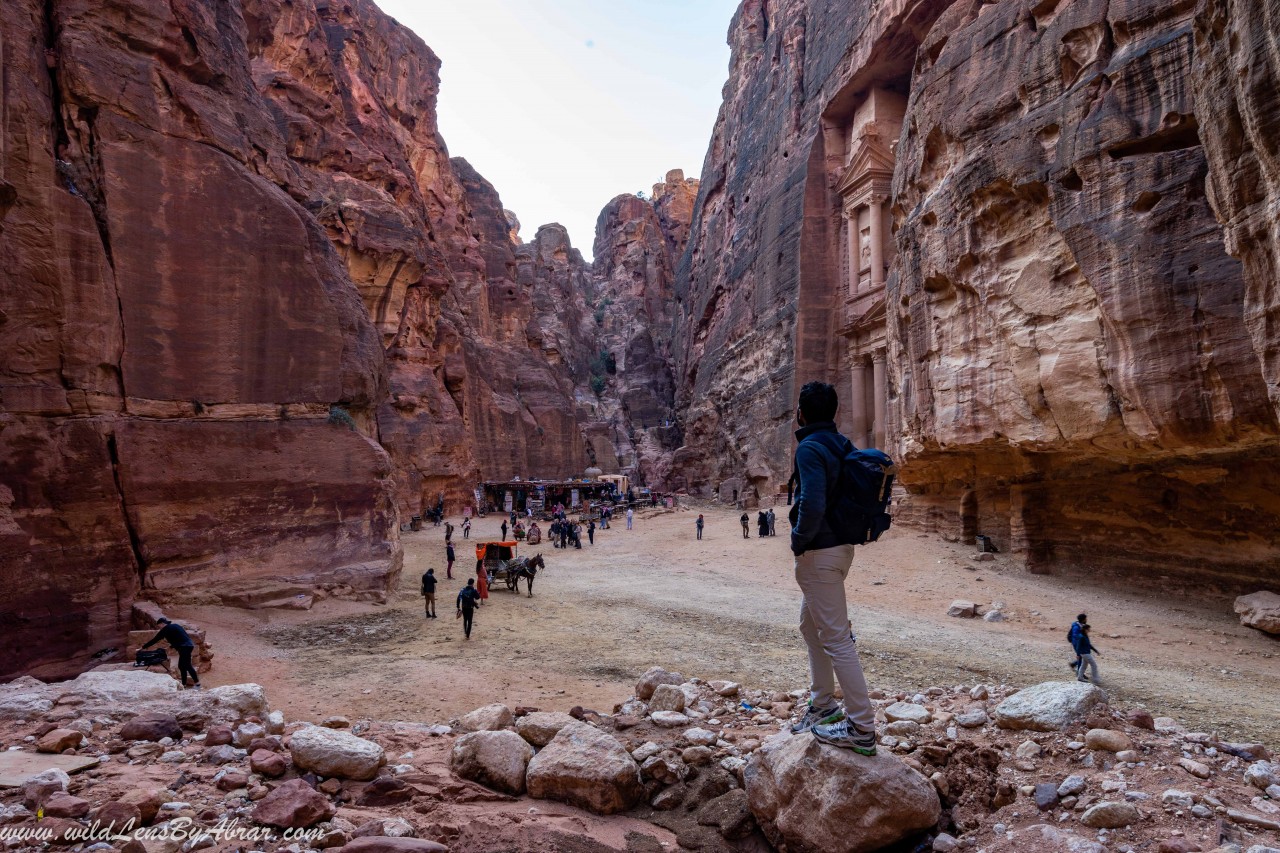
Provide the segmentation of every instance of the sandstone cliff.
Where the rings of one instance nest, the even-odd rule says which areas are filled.
[[[1275,395],[1276,230],[1274,5],[1204,1],[1197,15],[1192,3],[1032,2],[1028,0],[831,4],[816,0],[746,0],[732,23],[732,77],[707,157],[688,250],[678,271],[677,397],[686,443],[675,459],[702,488],[750,501],[778,490],[790,470],[791,411],[799,384],[813,378],[836,382],[844,400],[839,424],[859,442],[879,444],[901,459],[907,494],[897,515],[954,537],[986,534],[1036,568],[1054,565],[1159,567],[1236,584],[1278,577],[1280,503],[1266,484],[1280,475],[1280,442]]]
[[[142,0],[112,4],[31,1],[9,4],[3,26],[3,170],[7,211],[0,236],[0,395],[0,491],[5,595],[0,670],[60,674],[79,669],[88,654],[121,638],[138,587],[193,590],[296,578],[379,591],[400,567],[388,456],[366,433],[387,381],[381,344],[342,258],[315,213],[326,195],[322,172],[305,161],[325,145],[309,148],[297,138],[304,121],[280,112],[288,82],[265,83],[274,56],[262,52],[281,26],[318,76],[338,74],[326,47],[324,23],[295,8],[255,4],[173,5]],[[366,30],[368,43],[392,52],[418,45],[395,44],[390,22],[378,16]],[[327,99],[311,109],[345,114],[357,106]],[[333,145],[368,164],[379,158]],[[328,119],[331,130],[357,118]]]

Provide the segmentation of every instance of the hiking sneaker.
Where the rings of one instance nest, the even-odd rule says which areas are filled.
[[[814,727],[811,732],[817,740],[842,748],[849,749],[866,756],[874,756],[876,752],[876,736],[874,730],[867,732],[863,732],[846,719],[842,719],[834,724],[821,724]]]
[[[795,723],[791,727],[791,731],[794,735],[810,731],[817,725],[835,723],[845,718],[843,711],[838,705],[823,709],[815,708],[811,701],[804,715]]]

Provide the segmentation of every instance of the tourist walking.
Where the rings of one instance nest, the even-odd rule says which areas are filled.
[[[703,514],[699,514],[696,521],[696,528],[697,540],[702,540],[705,522]]]
[[[466,586],[457,595],[457,617],[462,619],[466,640],[470,638],[473,622],[475,608],[483,596],[483,592],[477,592],[474,579],[468,579]]]
[[[854,554],[854,545],[844,543],[827,518],[827,499],[839,476],[842,459],[854,446],[837,431],[834,421],[839,404],[835,388],[825,383],[809,382],[800,391],[793,475],[800,485],[791,512],[791,548],[795,558],[795,576],[802,593],[800,631],[806,643],[811,676],[810,699],[803,717],[791,727],[794,734],[810,731],[820,741],[870,756],[876,753],[875,719],[846,604],[845,584]],[[833,696],[837,681],[843,694],[843,709]]]
[[[580,550],[582,548],[581,541],[581,524],[575,522],[572,526],[571,536],[572,538],[572,542],[575,548]]]
[[[161,626],[157,633],[140,648],[145,649],[163,639],[178,653],[178,668],[183,686],[187,687],[187,678],[190,674],[193,688],[200,689],[199,677],[192,663],[192,655],[195,645],[192,639],[182,626],[164,617],[160,617],[157,621]]]
[[[767,513],[768,531],[768,536],[776,536],[776,530],[775,526],[776,520],[776,516],[773,508],[770,508]]]
[[[449,522],[445,522],[445,541],[448,542],[451,540],[452,534],[454,530],[454,525]]]
[[[436,587],[437,581],[434,575],[434,568],[429,568],[423,575],[421,581],[421,588],[424,599],[425,614],[425,618],[437,618],[435,610],[436,600]]]
[[[750,521],[748,513],[744,511],[740,519],[744,539],[749,539],[749,533]]]
[[[587,531],[588,533],[589,544],[594,545],[594,534],[596,527],[594,519],[589,520]]]
[[[1079,654],[1075,652],[1076,642],[1079,635],[1082,629],[1087,623],[1087,613],[1078,614],[1076,621],[1071,626],[1068,633],[1068,641],[1072,648],[1074,660],[1069,663],[1069,667],[1074,671],[1078,671],[1080,666],[1081,659]]]
[[[471,528],[471,522],[469,518],[463,520],[462,526],[463,536],[464,539],[469,539],[469,535]]]
[[[1090,627],[1087,623],[1081,626],[1074,645],[1075,650],[1080,659],[1077,671],[1077,680],[1083,682],[1092,681],[1096,684],[1099,679],[1097,663],[1094,658],[1095,654],[1100,655],[1100,651],[1092,645],[1090,638]],[[1086,666],[1091,670],[1090,678],[1085,677]]]
[[[447,576],[447,578],[452,579],[452,567],[455,561],[455,550],[452,541],[446,541]]]
[[[630,530],[633,529],[633,523],[634,513],[632,508],[628,507],[626,514],[626,529]]]
[[[569,522],[566,520],[560,522],[560,547],[563,549],[567,548],[571,530]]]
[[[504,519],[501,525],[501,536],[503,541],[506,541],[507,538],[508,524],[506,519]]]
[[[478,592],[478,604],[482,606],[489,596],[488,591],[488,584],[487,571],[484,566],[483,559],[477,559],[477,576],[475,580],[475,584]],[[471,585],[473,579],[468,579],[468,585]]]

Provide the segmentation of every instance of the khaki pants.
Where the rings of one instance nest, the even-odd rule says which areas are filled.
[[[435,594],[424,594],[425,602],[425,612],[429,615],[434,615],[436,598]]]
[[[854,556],[854,545],[846,545],[806,552],[795,560],[795,576],[802,593],[800,629],[807,645],[811,676],[811,696],[814,707],[825,708],[835,705],[834,691],[837,680],[843,693],[846,716],[862,731],[874,731],[875,719],[848,614],[844,584]]]

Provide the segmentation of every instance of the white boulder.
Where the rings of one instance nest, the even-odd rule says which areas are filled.
[[[387,760],[383,748],[377,744],[344,731],[315,726],[308,726],[293,733],[289,739],[289,750],[295,766],[303,770],[309,770],[323,777],[338,777],[359,780],[371,780]]]

